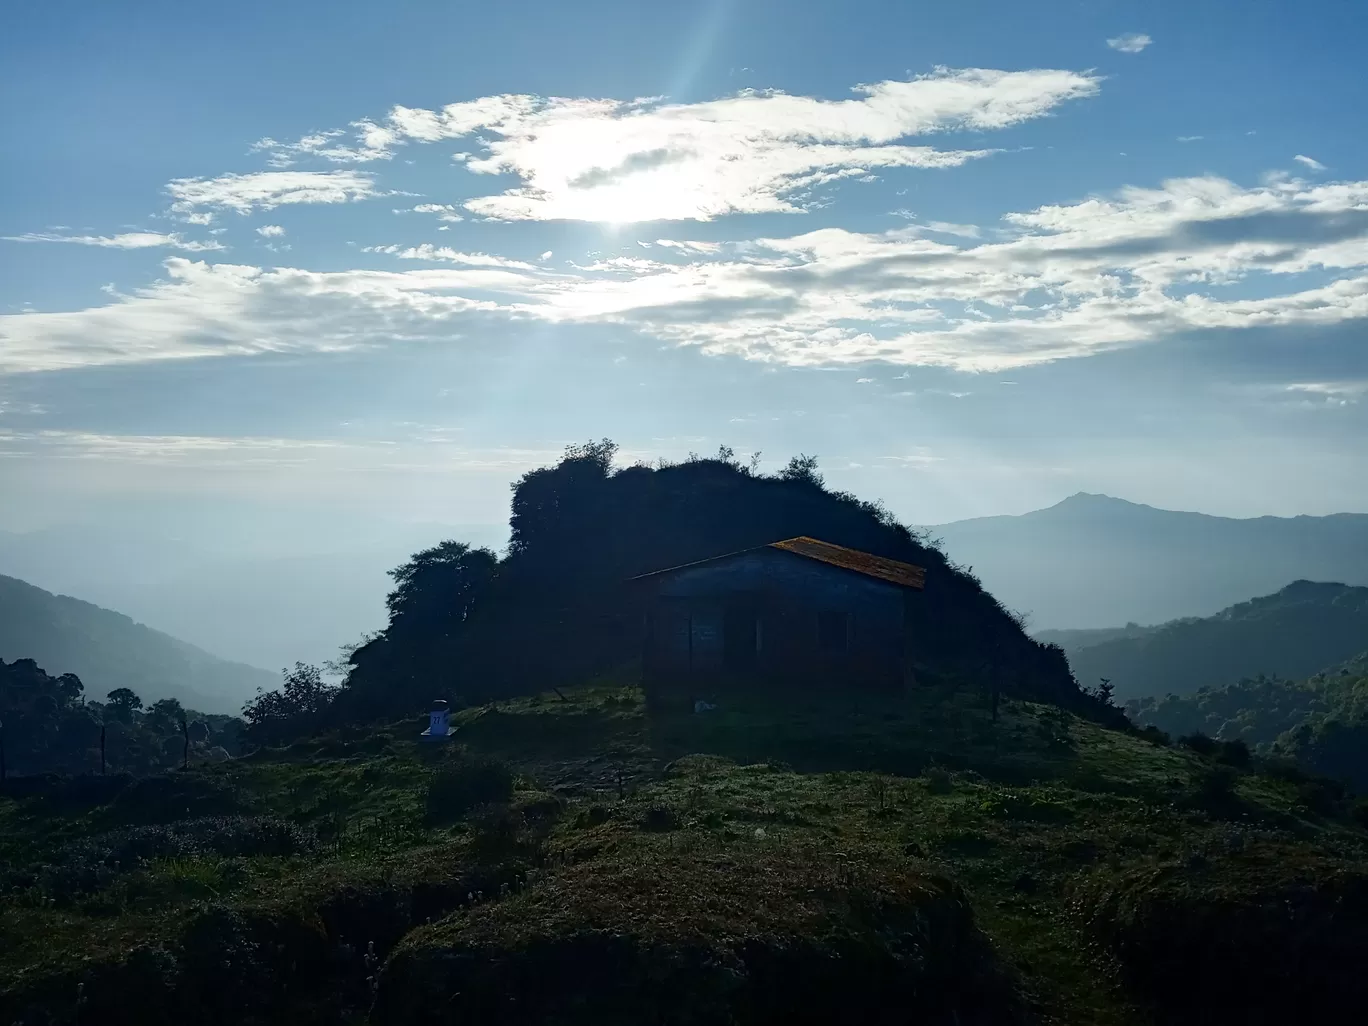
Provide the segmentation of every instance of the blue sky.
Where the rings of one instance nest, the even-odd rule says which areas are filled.
[[[630,459],[677,458],[726,444],[769,465],[816,452],[829,479],[922,524],[1037,507],[1084,489],[1166,506],[1242,516],[1368,510],[1368,136],[1361,130],[1368,90],[1356,50],[1368,33],[1368,9],[1357,3],[564,4],[476,5],[421,3],[74,4],[8,5],[0,32],[0,443],[0,528],[22,529],[70,518],[264,510],[479,524],[504,519],[510,480],[580,439],[611,435]]]

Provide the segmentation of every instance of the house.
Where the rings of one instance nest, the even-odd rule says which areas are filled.
[[[647,694],[654,701],[724,698],[727,689],[762,684],[896,690],[910,684],[915,642],[911,628],[924,587],[925,569],[809,537],[797,537],[636,577],[644,603],[643,676]]]

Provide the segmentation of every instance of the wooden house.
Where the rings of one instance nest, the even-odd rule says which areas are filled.
[[[916,643],[911,627],[924,585],[924,568],[807,537],[797,537],[636,577],[644,607],[643,677],[649,699],[655,700],[719,700],[731,688],[770,684],[783,687],[854,688],[892,691],[909,685]]]

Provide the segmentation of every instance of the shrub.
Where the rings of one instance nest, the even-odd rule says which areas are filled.
[[[1170,735],[1151,723],[1138,731],[1139,736],[1143,739],[1159,747],[1170,747],[1172,743]]]
[[[505,803],[511,798],[514,788],[514,774],[507,764],[493,759],[463,757],[434,771],[429,780],[426,797],[426,820],[431,826],[455,821],[477,806],[494,803]]]
[[[1222,765],[1204,766],[1194,779],[1193,803],[1196,807],[1215,813],[1227,812],[1238,800],[1235,793],[1237,775],[1230,767]]]
[[[502,858],[517,853],[522,847],[524,819],[518,812],[503,804],[488,804],[478,807],[470,816],[472,849],[479,855],[488,858]]]
[[[1368,830],[1368,798],[1358,798],[1351,804],[1349,812],[1350,818],[1361,827]]]
[[[1179,743],[1200,756],[1211,756],[1217,749],[1218,743],[1210,737],[1200,732],[1195,732],[1180,738]]]
[[[1251,754],[1247,745],[1241,738],[1230,741],[1221,741],[1217,743],[1215,754],[1216,761],[1222,764],[1238,768],[1246,768],[1250,764]]]
[[[929,792],[933,794],[949,794],[953,789],[953,779],[949,771],[941,767],[932,765],[926,768],[921,775],[923,783]]]
[[[1299,802],[1318,815],[1333,815],[1340,811],[1340,804],[1345,796],[1345,787],[1337,781],[1327,778],[1311,777],[1296,785],[1297,798]]]
[[[680,824],[679,817],[674,810],[666,806],[655,805],[649,808],[643,813],[640,823],[641,829],[654,832],[665,832],[677,829]]]
[[[44,863],[8,882],[12,885],[37,885],[59,902],[106,887],[122,874],[136,869],[155,859],[186,859],[209,854],[225,857],[288,856],[314,851],[317,841],[313,834],[292,823],[272,817],[211,817],[165,825],[124,828],[66,844]]]

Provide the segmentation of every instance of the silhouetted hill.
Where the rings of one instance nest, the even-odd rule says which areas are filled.
[[[176,698],[188,707],[207,712],[236,713],[259,687],[272,688],[280,682],[276,674],[259,668],[221,660],[200,649],[138,623],[124,615],[74,598],[53,594],[15,578],[0,576],[0,658],[8,660],[31,658],[54,674],[75,673],[85,683],[87,696],[101,700],[110,690],[128,686],[147,703],[164,698]]]
[[[955,562],[972,567],[987,588],[1008,607],[1025,613],[1037,634],[1048,628],[1096,628],[1128,623],[1155,624],[1189,616],[1207,616],[1252,595],[1268,594],[1297,579],[1330,580],[1368,586],[1368,514],[1237,519],[1159,509],[1103,495],[1080,493],[1048,508],[1017,516],[1000,516],[961,521],[930,528]]]
[[[1076,677],[1085,685],[1095,685],[1103,676],[1113,682],[1118,700],[1154,695],[1189,694],[1203,687],[1218,688],[1262,675],[1299,679],[1349,659],[1368,648],[1368,588],[1302,580],[1294,582],[1275,593],[1231,606],[1212,617],[1180,620],[1102,642],[1066,650]]]
[[[694,459],[663,468],[612,466],[616,447],[607,441],[571,448],[558,464],[524,474],[513,490],[509,553],[503,558],[451,540],[423,551],[395,571],[389,623],[382,633],[352,655],[352,671],[336,708],[340,715],[355,719],[420,707],[437,689],[472,701],[591,678],[640,659],[642,628],[640,597],[625,583],[641,574],[804,534],[926,568],[926,602],[914,603],[918,677],[946,676],[983,684],[998,668],[1009,671],[1014,692],[1078,708],[1092,701],[1077,691],[1061,650],[1031,640],[978,581],[949,564],[941,551],[925,545],[881,507],[826,489],[812,459],[797,458],[776,476],[755,474],[724,449],[715,459]]]

